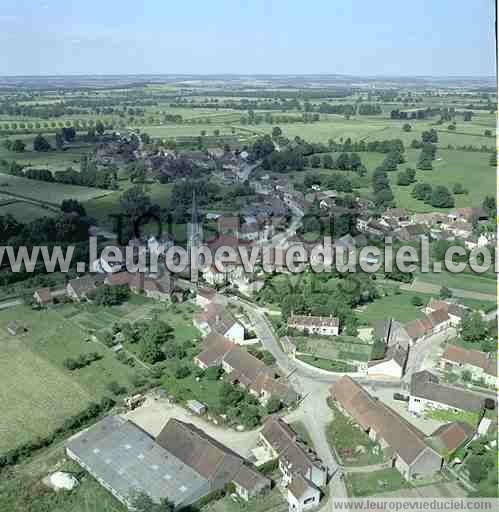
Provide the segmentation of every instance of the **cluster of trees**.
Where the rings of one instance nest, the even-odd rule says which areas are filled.
[[[234,423],[239,423],[243,425],[247,428],[254,428],[260,424],[263,414],[263,412],[256,397],[239,387],[225,382],[220,389],[219,396],[220,407],[225,413],[230,421]]]
[[[69,166],[65,171],[57,171],[54,173],[47,169],[42,169],[30,168],[25,170],[22,165],[17,164],[14,162],[6,169],[10,174],[23,177],[30,179],[42,181],[68,184],[106,189],[117,189],[117,169],[113,167],[99,169],[94,160],[89,160],[85,155],[80,162],[80,170],[79,172]]]
[[[471,497],[492,497],[496,498],[498,495],[498,463],[497,452],[489,446],[491,439],[480,437],[469,444],[467,448],[467,456],[465,460],[465,466],[468,472],[470,480],[476,486],[477,490],[471,494]]]
[[[76,137],[76,131],[74,127],[65,127],[60,130],[56,132],[55,137],[56,148],[60,150],[64,147],[64,143],[68,143],[74,141]]]
[[[432,143],[423,143],[421,146],[421,151],[418,160],[417,164],[417,168],[421,170],[432,170],[433,168],[432,162],[435,158],[436,154],[436,145]]]
[[[133,496],[131,501],[133,508],[136,512],[174,512],[175,508],[174,504],[166,498],[161,499],[159,503],[153,500],[147,493],[143,492],[136,492]]]
[[[410,111],[403,111],[399,109],[395,109],[390,112],[390,118],[394,120],[407,120],[409,119],[422,120],[430,118],[443,113],[443,109],[439,107],[433,107],[435,108],[430,108],[414,110]]]
[[[77,200],[73,199],[66,199],[61,202],[60,208],[62,212],[67,213],[75,213],[80,216],[85,217],[86,215],[86,211],[82,203]]]
[[[411,168],[407,168],[403,171],[400,171],[397,175],[397,185],[402,186],[407,186],[417,181],[416,178],[416,173],[415,169]]]
[[[315,113],[303,112],[302,114],[290,115],[278,115],[267,113],[261,115],[255,114],[253,110],[249,110],[248,115],[241,116],[240,121],[242,125],[256,125],[264,123],[274,124],[275,123],[287,124],[292,123],[310,123],[317,122],[321,119],[319,113]]]
[[[497,202],[495,197],[493,196],[486,196],[483,201],[482,203],[482,207],[487,213],[489,219],[495,219],[496,215],[497,207]]]
[[[413,188],[411,193],[412,197],[425,202],[436,208],[452,208],[455,204],[454,198],[449,190],[444,186],[439,185],[434,187],[430,184],[426,183],[417,183]]]
[[[389,179],[386,170],[380,165],[373,173],[371,182],[374,195],[374,201],[377,207],[387,207],[393,205],[394,201],[394,198]]]
[[[254,162],[258,160],[263,159],[271,154],[275,151],[275,146],[270,136],[268,135],[263,137],[256,140],[248,150],[249,155],[248,159]]]
[[[377,104],[368,103],[350,104],[343,104],[335,103],[335,104],[323,102],[317,107],[313,106],[310,107],[318,112],[322,113],[344,115],[346,118],[356,114],[363,115],[379,115],[383,113],[381,106]]]
[[[323,102],[317,107],[309,107],[312,108],[316,108],[319,113],[343,115],[348,118],[356,113],[357,108],[355,104],[347,104],[341,103],[334,104]]]
[[[455,183],[453,186],[452,191],[454,195],[458,195],[467,194],[470,192],[466,189],[465,189],[461,183]]]
[[[128,285],[111,286],[105,285],[97,288],[92,298],[97,305],[108,306],[106,307],[119,305],[125,302],[129,298],[130,294],[130,290]]]
[[[0,237],[5,244],[17,247],[23,245],[27,246],[40,244],[50,242],[79,242],[88,239],[88,230],[93,221],[87,217],[82,217],[73,213],[68,214],[62,213],[60,215],[49,217],[42,217],[26,224],[18,222],[14,217],[9,214],[5,216],[0,216]]]
[[[139,357],[146,363],[153,364],[166,359],[183,359],[186,355],[186,348],[175,341],[172,327],[164,321],[157,320],[154,322],[146,322],[140,321],[133,324],[125,323],[121,325],[121,331],[124,341],[130,344],[137,344],[139,348]]]
[[[257,300],[272,303],[280,303],[284,321],[293,312],[297,314],[309,314],[319,316],[327,316],[332,315],[338,317],[344,333],[356,335],[357,319],[353,311],[356,306],[372,301],[379,296],[375,283],[368,275],[358,272],[354,274],[348,273],[341,273],[333,269],[332,273],[324,274],[299,274],[298,280],[284,279],[280,276],[269,276],[259,295]]]
[[[26,148],[26,146],[25,142],[20,139],[10,140],[12,139],[7,139],[3,142],[3,146],[9,151],[20,153],[24,152]]]
[[[64,360],[63,364],[68,370],[72,371],[83,368],[89,365],[98,360],[102,359],[102,355],[97,352],[90,352],[92,353],[82,354],[76,358],[68,358]]]
[[[373,343],[370,358],[370,360],[379,360],[384,358],[386,351],[386,345],[383,339],[379,337],[376,336]]]
[[[47,139],[40,134],[39,134],[34,138],[33,143],[33,150],[39,152],[46,152],[52,149],[51,145],[50,144]]]
[[[363,140],[357,141],[352,141],[350,137],[343,141],[337,142],[332,139],[328,140],[328,150],[336,152],[370,152],[385,153],[396,152],[403,153],[405,148],[402,140],[398,139],[390,139],[379,141],[378,140],[367,142]]]
[[[357,111],[359,115],[378,115],[383,113],[381,106],[377,104],[361,103],[358,106]]]
[[[325,185],[329,189],[348,193],[352,192],[353,188],[358,187],[358,183],[354,182],[348,177],[341,173],[336,172],[326,177],[312,173],[306,173],[304,180],[304,186],[308,188],[312,187],[314,185]]]
[[[195,178],[200,176],[202,172],[201,168],[193,160],[183,156],[173,159],[163,159],[158,177],[160,183],[168,183],[183,178]],[[137,161],[130,164],[130,178],[134,181],[144,181],[146,172],[143,162]]]
[[[497,152],[495,149],[491,154],[489,160],[489,165],[496,167],[497,165]]]
[[[278,152],[274,151],[263,160],[261,168],[275,172],[283,173],[295,170],[303,170],[306,165],[306,159],[297,147],[292,149],[288,149]]]
[[[475,311],[466,313],[461,326],[461,335],[464,340],[478,345],[481,350],[487,352],[496,352],[496,344],[497,324],[495,320],[487,321],[483,319],[480,313]]]

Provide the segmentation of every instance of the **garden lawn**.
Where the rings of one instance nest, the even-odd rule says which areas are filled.
[[[458,421],[467,423],[475,428],[478,424],[479,417],[477,413],[466,411],[452,412],[454,411],[438,410],[436,409],[425,412],[426,416],[437,421],[444,423],[449,423]]]
[[[422,316],[421,307],[414,306],[411,301],[415,295],[419,296],[425,303],[428,302],[431,296],[423,294],[413,293],[404,291],[399,294],[393,294],[376,299],[372,302],[366,305],[360,310],[356,310],[357,317],[362,324],[374,326],[376,322],[386,319],[388,315],[394,319],[404,323]]]
[[[313,356],[305,355],[298,355],[297,358],[303,362],[323,370],[334,372],[351,373],[357,371],[357,367],[341,361],[326,359]]]
[[[350,473],[345,475],[345,481],[348,493],[352,497],[356,497],[371,496],[382,493],[393,491],[410,487],[410,484],[404,480],[400,473],[394,468],[390,468],[371,472],[361,473]]]
[[[369,436],[359,428],[333,404],[329,403],[334,415],[332,422],[326,427],[326,436],[331,449],[337,453],[341,459],[341,463],[346,466],[362,466],[383,463],[383,458],[382,451],[378,444],[369,439]]]

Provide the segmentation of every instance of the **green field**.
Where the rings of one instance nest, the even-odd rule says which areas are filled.
[[[422,294],[407,292],[400,292],[400,294],[392,294],[376,299],[371,303],[364,306],[357,313],[357,317],[362,324],[372,326],[377,322],[386,319],[388,314],[394,319],[404,323],[422,316],[421,307],[417,307],[412,304],[411,299],[416,295],[422,298],[424,302],[429,301],[430,297]]]
[[[436,159],[433,163],[433,170],[429,171],[417,170],[416,177],[418,182],[446,186],[452,191],[452,184],[459,183],[470,193],[454,196],[456,207],[475,206],[480,206],[485,196],[495,194],[496,176],[495,168],[489,165],[490,153],[478,153],[450,150],[438,150]],[[394,193],[397,205],[415,212],[426,212],[438,210],[433,207],[413,198],[411,194],[412,186],[402,187],[396,185],[396,173],[391,173],[392,189]],[[409,167],[416,168],[417,159],[420,151],[414,150],[406,150],[407,163],[399,165],[399,171]]]
[[[9,214],[15,217],[19,222],[28,223],[41,217],[50,217],[56,215],[53,209],[22,201],[16,201],[0,207],[0,216],[9,215]]]
[[[455,274],[448,272],[440,272],[442,273],[420,274],[417,275],[418,280],[430,283],[430,284],[444,286],[451,288],[492,295],[495,296],[497,292],[497,286],[494,274],[487,274],[487,277],[476,274],[461,273]]]
[[[45,455],[34,463],[27,466],[17,467],[15,473],[6,478],[0,479],[0,510],[8,510],[14,512],[22,512],[34,510],[46,510],[52,512],[126,512],[126,508],[120,503],[90,475],[84,472],[75,462],[64,459],[63,449],[59,449],[48,456]],[[41,480],[56,469],[71,473],[79,479],[79,486],[71,492],[62,492],[56,493],[44,485]]]
[[[36,436],[42,436],[50,433],[70,415],[78,413],[91,401],[98,401],[104,396],[112,395],[107,387],[112,380],[130,389],[132,379],[139,370],[120,363],[110,349],[98,343],[87,341],[90,332],[98,335],[117,321],[124,320],[152,319],[156,315],[169,321],[174,328],[176,338],[182,341],[192,338],[195,332],[186,319],[187,313],[183,305],[171,312],[154,301],[134,296],[129,304],[111,308],[100,308],[90,305],[66,305],[43,311],[34,311],[26,305],[0,311],[0,371],[1,379],[0,404],[4,412],[0,421],[2,435],[0,439],[0,452],[29,440]],[[101,359],[84,368],[70,372],[63,365],[64,359],[90,352],[97,352],[102,355]],[[30,329],[27,336],[13,336],[6,331],[6,327],[13,319],[23,323]]]
[[[76,199],[80,201],[86,201],[90,199],[108,195],[112,191],[100,189],[57,183],[53,183],[29,179],[12,175],[0,174],[0,191],[2,194],[9,195],[20,198],[28,198],[36,201],[45,202],[54,205],[60,205],[63,200],[68,199]]]
[[[397,106],[393,106],[384,108],[384,114],[379,116],[366,116],[358,115],[347,119],[339,115],[321,115],[321,121],[312,123],[296,123],[280,125],[284,135],[292,140],[296,135],[309,141],[326,143],[331,139],[338,141],[342,139],[363,140],[367,142],[376,140],[401,139],[408,148],[413,139],[420,139],[422,132],[431,128],[437,129],[439,138],[438,146],[444,148],[449,144],[456,146],[469,145],[495,147],[495,138],[483,136],[485,129],[491,129],[494,134],[495,118],[493,114],[482,112],[476,114],[472,122],[457,122],[456,131],[448,131],[446,125],[436,125],[434,120],[390,120],[389,111]],[[273,125],[263,123],[249,127],[260,133],[271,133]],[[407,122],[413,127],[410,132],[404,132],[402,128]],[[246,128],[239,125],[238,128]]]

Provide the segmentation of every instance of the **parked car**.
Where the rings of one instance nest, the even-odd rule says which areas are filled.
[[[396,392],[395,394],[394,392],[393,399],[395,400],[407,402],[409,401],[409,396],[401,394],[401,393]]]

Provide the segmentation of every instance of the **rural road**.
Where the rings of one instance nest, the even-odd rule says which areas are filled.
[[[327,405],[326,401],[331,384],[338,380],[339,376],[333,375],[329,376],[313,368],[305,368],[296,364],[282,349],[268,321],[259,307],[247,301],[232,297],[230,300],[243,307],[253,324],[256,333],[265,348],[271,352],[275,358],[278,366],[287,376],[293,387],[303,398],[298,409],[293,412],[287,420],[301,421],[305,426],[311,438],[317,453],[329,470],[329,474],[333,476],[330,481],[330,496],[347,498],[346,488],[338,470],[339,466],[329,446],[326,436],[326,428],[333,418],[332,412]],[[321,508],[325,508],[329,505],[326,501]]]

